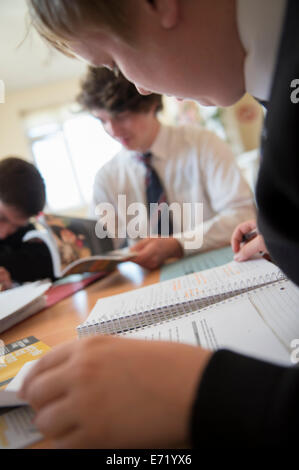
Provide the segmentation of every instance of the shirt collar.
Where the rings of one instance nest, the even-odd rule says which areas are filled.
[[[161,123],[159,131],[150,149],[149,150],[153,153],[154,157],[164,160],[168,158],[169,153],[170,135],[170,127],[162,124]]]
[[[244,71],[245,77],[246,91],[260,100],[269,101],[272,83],[272,79],[274,74],[280,38],[282,29],[287,0],[237,0],[237,22],[241,41],[246,52],[245,66]]]

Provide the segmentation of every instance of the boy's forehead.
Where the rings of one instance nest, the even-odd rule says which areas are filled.
[[[101,120],[107,120],[115,118],[118,116],[123,115],[135,115],[138,113],[133,113],[132,111],[124,109],[123,111],[115,112],[110,111],[102,108],[94,108],[92,111],[92,115],[97,118]]]
[[[92,115],[99,119],[111,119],[114,115],[115,114],[105,109],[101,108],[95,108],[93,109],[92,110]]]
[[[29,218],[23,214],[16,208],[8,204],[7,204],[0,199],[0,216],[5,219],[11,223],[18,225],[23,225],[28,222]]]

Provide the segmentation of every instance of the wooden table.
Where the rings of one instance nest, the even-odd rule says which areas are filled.
[[[99,298],[117,294],[131,290],[146,285],[155,283],[159,281],[159,271],[147,272],[135,264],[129,263],[122,263],[117,270],[105,278],[98,281],[72,296],[16,325],[7,331],[1,334],[1,339],[7,344],[20,339],[30,336],[34,336],[42,341],[51,347],[53,347],[67,341],[78,338],[76,327],[85,320]],[[44,440],[32,446],[32,448],[47,449],[51,448],[51,442],[48,440]]]
[[[16,325],[0,335],[5,344],[30,336],[34,336],[48,345],[52,347],[69,340],[77,338],[76,327],[86,319],[98,299],[124,292],[146,285],[154,283],[159,281],[159,271],[148,272],[133,263],[128,262],[121,264],[117,270],[105,278],[98,281],[89,286],[85,289],[78,292],[72,296]]]

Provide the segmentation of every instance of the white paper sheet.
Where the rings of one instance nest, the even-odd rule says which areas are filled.
[[[17,397],[17,392],[13,391],[0,390],[0,408],[3,407],[10,407],[24,405],[28,403],[22,400]]]
[[[34,360],[26,363],[23,366],[19,371],[17,375],[11,380],[4,390],[0,390],[0,407],[11,407],[15,406],[24,405],[28,403],[20,399],[17,396],[18,391],[21,389],[23,382],[25,378],[34,365],[36,364],[38,360]]]
[[[43,438],[42,434],[38,431],[32,422],[34,416],[34,412],[31,407],[27,406],[26,402],[18,398],[17,394],[21,387],[26,376],[38,360],[36,360],[25,363],[16,376],[9,384],[5,390],[0,390],[0,449],[15,449],[27,447]],[[7,408],[11,408],[11,410],[5,410],[5,412],[1,414],[3,407]],[[15,406],[20,406],[17,408],[12,408]]]
[[[173,320],[151,327],[145,328],[126,335],[151,340],[165,340],[197,345],[214,350],[225,348],[261,359],[285,365],[292,365],[290,345],[285,339],[283,326],[287,328],[292,338],[299,338],[298,306],[296,316],[294,311],[299,304],[299,289],[288,281],[282,281],[274,285],[266,286],[190,314],[186,317]],[[259,309],[254,305],[259,304]]]
[[[32,421],[34,417],[34,412],[30,407],[24,406],[13,410],[4,414],[0,415],[0,449],[18,449],[27,447],[39,441],[43,438],[42,434],[37,430]]]
[[[18,372],[16,376],[12,379],[6,387],[5,391],[11,391],[18,392],[21,388],[23,384],[25,378],[29,372],[34,366],[38,361],[38,359],[36,360],[26,362],[23,366]]]
[[[21,309],[28,305],[36,299],[43,295],[49,288],[52,284],[49,282],[43,282],[37,281],[37,282],[25,284],[22,286],[14,288],[0,293],[0,320],[1,320]]]

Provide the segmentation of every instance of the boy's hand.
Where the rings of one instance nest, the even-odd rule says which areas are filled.
[[[39,360],[26,378],[20,395],[36,410],[35,424],[46,437],[52,438],[55,448],[178,448],[190,444],[190,423],[192,406],[201,377],[206,366],[212,356],[211,352],[198,347],[168,342],[131,339],[108,336],[96,336],[70,342],[56,348]]]
[[[162,265],[165,260],[169,258],[179,258],[183,256],[183,250],[179,242],[175,238],[171,237],[169,238],[148,238],[139,242],[132,247],[130,251],[138,252],[137,256],[129,260],[134,262],[147,269],[155,269]]]
[[[231,239],[231,243],[234,254],[235,252],[234,260],[239,261],[245,261],[257,254],[262,254],[264,255],[268,253],[264,240],[261,234],[257,233],[252,237],[250,241],[244,242],[243,236],[253,231],[257,230],[257,224],[255,219],[240,223],[234,231]]]
[[[0,291],[3,291],[11,288],[12,286],[12,282],[10,274],[4,267],[0,267]]]

